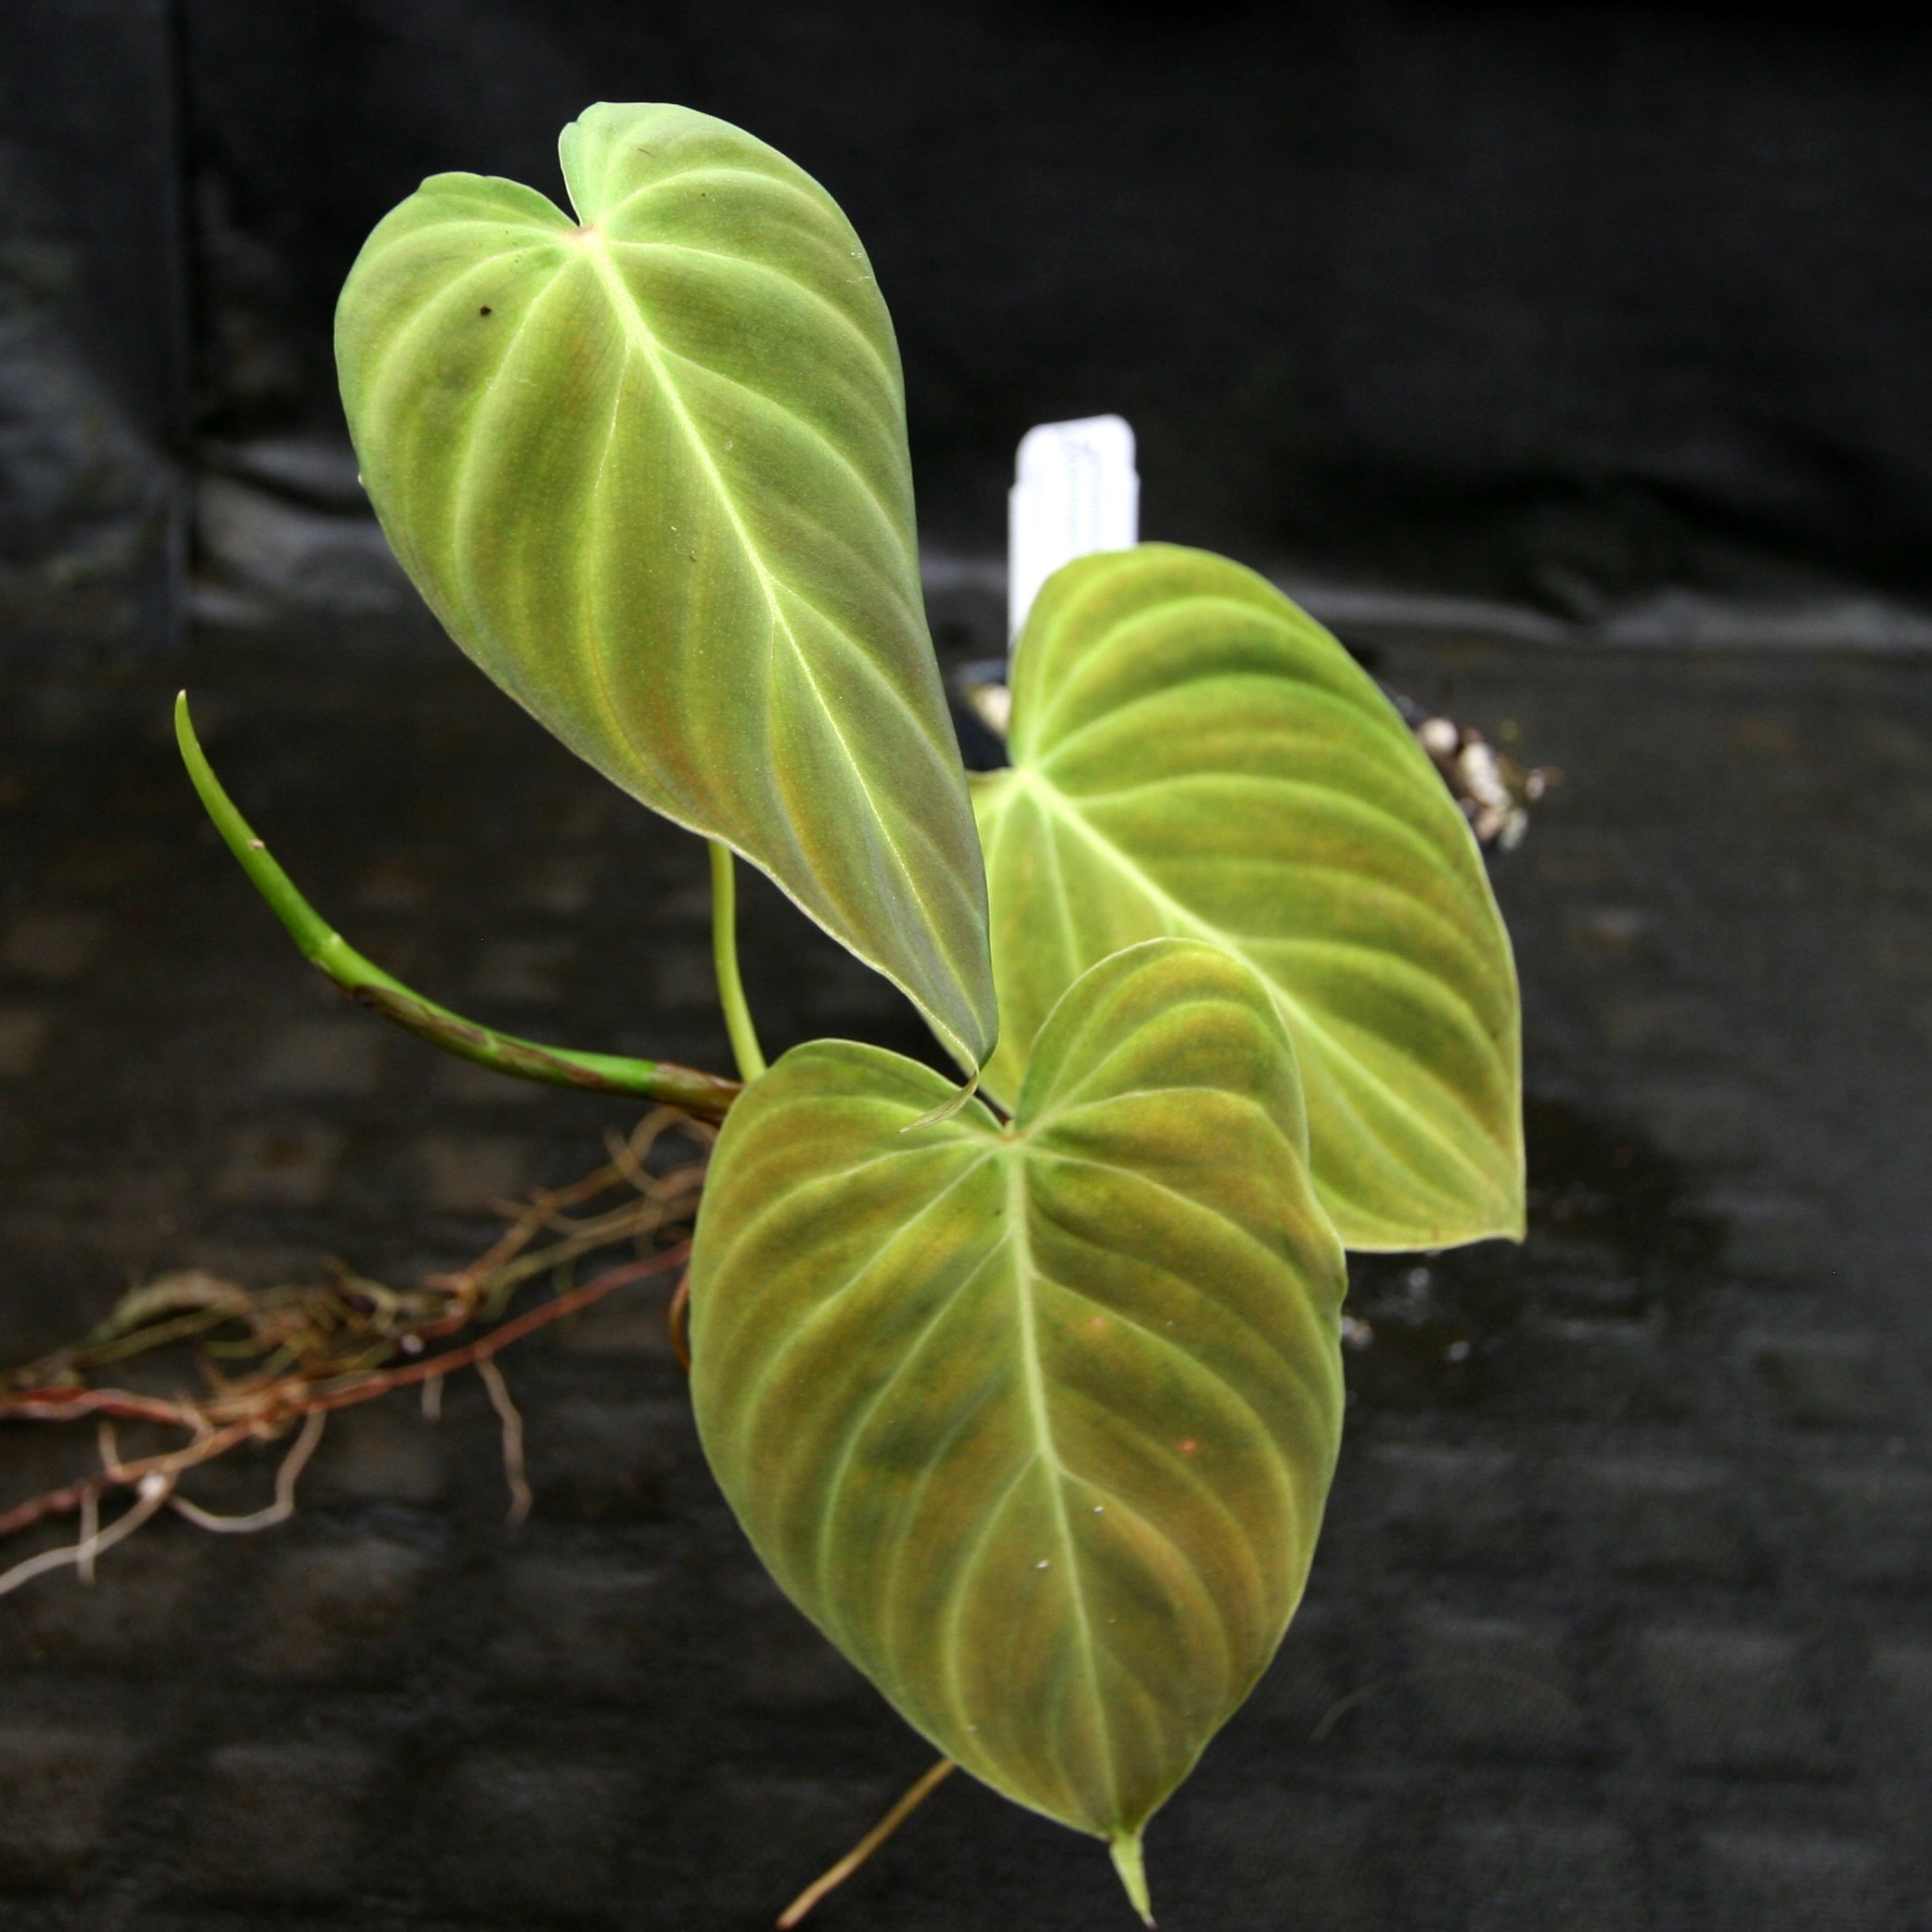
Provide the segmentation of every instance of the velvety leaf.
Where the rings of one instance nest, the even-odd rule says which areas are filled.
[[[741,1523],[779,1581],[921,1732],[988,1784],[1020,1802],[1113,1842],[1125,1868],[1138,1856],[1138,1833],[1267,1665],[1303,1589],[1336,1451],[1343,1403],[1336,1336],[1344,1257],[1306,1179],[1306,1130],[1293,1055],[1265,985],[1221,949],[1170,939],[1117,953],[1078,979],[1044,1025],[1010,1127],[976,1101],[944,1124],[904,1132],[948,1092],[941,1075],[875,1047],[821,1040],[792,1050],[745,1093],[727,1119],[707,1181],[691,1273],[692,1389],[706,1454]]]
[[[444,625],[484,670],[577,753],[646,805],[740,851],[846,946],[905,989],[960,1060],[977,1066],[998,1032],[985,943],[984,872],[921,599],[899,363],[889,316],[856,234],[824,189],[773,149],[725,122],[677,107],[598,105],[564,131],[559,147],[577,220],[513,181],[457,174],[434,175],[377,227],[348,277],[336,324],[342,393],[366,484],[397,554]]]
[[[1018,1092],[1035,1037],[1063,990],[1099,958],[1162,933],[1206,939],[1238,952],[1266,978],[1301,1060],[1317,1190],[1349,1247],[1421,1248],[1523,1232],[1519,1001],[1511,950],[1475,841],[1427,758],[1375,686],[1332,637],[1256,574],[1206,552],[1153,545],[1076,560],[1047,583],[1014,650],[1010,769],[974,780],[987,863],[1002,1039],[985,1083],[1001,1100]]]

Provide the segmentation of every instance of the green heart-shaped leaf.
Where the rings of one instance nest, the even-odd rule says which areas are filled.
[[[1207,939],[1240,954],[1266,978],[1294,1041],[1305,1082],[1316,1187],[1346,1244],[1362,1250],[1441,1246],[1524,1230],[1519,1011],[1512,952],[1472,834],[1424,754],[1371,680],[1330,635],[1255,573],[1206,552],[1153,545],[1075,560],[1044,586],[1014,651],[1010,769],[974,780],[975,803],[986,854],[1002,1038],[985,1084],[999,1099],[1019,1091],[1030,1048],[1054,1003],[1085,969],[1120,947],[1162,933]]]
[[[577,223],[535,191],[501,178],[437,174],[380,224],[351,271],[336,321],[342,393],[366,484],[397,554],[452,637],[490,676],[593,766],[676,822],[726,842],[766,872],[833,935],[905,990],[960,1059],[978,1066],[996,1037],[980,851],[922,611],[898,356],[888,314],[856,234],[824,189],[776,151],[727,123],[675,106],[597,106],[563,132],[559,147]]]
[[[904,1132],[948,1092],[939,1075],[875,1047],[821,1040],[792,1050],[743,1095],[727,1120],[709,1175],[691,1270],[692,1392],[706,1454],[743,1526],[779,1582],[915,1726],[979,1777],[1015,1800],[1112,1842],[1131,1884],[1140,1828],[1249,1690],[1276,1646],[1305,1582],[1336,1452],[1343,1401],[1336,1334],[1344,1257],[1306,1177],[1306,1128],[1293,1055],[1265,985],[1222,949],[1170,939],[1121,951],[1079,978],[1042,1029],[1011,1127],[974,1101],[949,1122]]]

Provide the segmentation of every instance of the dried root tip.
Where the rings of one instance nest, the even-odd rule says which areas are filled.
[[[1146,1926],[1154,1926],[1150,1896],[1144,1871],[1142,1847],[1140,1834],[1118,1835],[1108,1842],[1113,1862],[1134,1909]]]

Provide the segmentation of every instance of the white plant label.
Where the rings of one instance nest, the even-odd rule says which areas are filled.
[[[1109,416],[1038,425],[1028,431],[1018,446],[1015,483],[1011,492],[1008,570],[1010,635],[1017,635],[1041,586],[1062,564],[1092,552],[1130,547],[1138,542],[1139,487],[1133,431],[1122,417]]]

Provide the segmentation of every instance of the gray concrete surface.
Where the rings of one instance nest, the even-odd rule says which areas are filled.
[[[1526,847],[1496,870],[1526,981],[1534,1205],[1529,1243],[1359,1268],[1349,1436],[1307,1602],[1270,1677],[1149,1835],[1156,1904],[1175,1931],[1905,1932],[1932,1926],[1932,661],[1801,654],[1769,660],[1415,648],[1390,651],[1383,673],[1565,771]],[[929,1755],[761,1578],[706,1476],[649,1292],[506,1359],[528,1423],[536,1513],[510,1531],[483,1391],[454,1387],[440,1426],[394,1397],[333,1426],[290,1527],[218,1540],[170,1521],[104,1561],[95,1589],[55,1578],[0,1604],[0,1924],[27,1932],[573,1926],[720,1932],[759,1926],[869,1823]],[[173,684],[193,686],[217,765],[293,873],[364,948],[431,994],[535,1035],[726,1063],[708,988],[702,853],[581,771],[444,647],[375,623],[199,640],[186,667],[0,672],[0,1340],[14,1358],[70,1335],[142,1274],[195,1260],[260,1280],[325,1253],[401,1274],[464,1256],[487,1236],[489,1195],[591,1166],[622,1105],[491,1084],[350,1011],[290,950],[198,818],[166,731]],[[1083,1929],[1129,1924],[1100,1850],[955,1779],[821,1917],[826,1927]],[[765,892],[747,908],[751,993],[771,1045],[840,1030],[917,1048],[907,1010]],[[19,1424],[0,1428],[0,1503],[89,1450]],[[231,1477],[228,1507],[266,1488],[265,1462]]]

